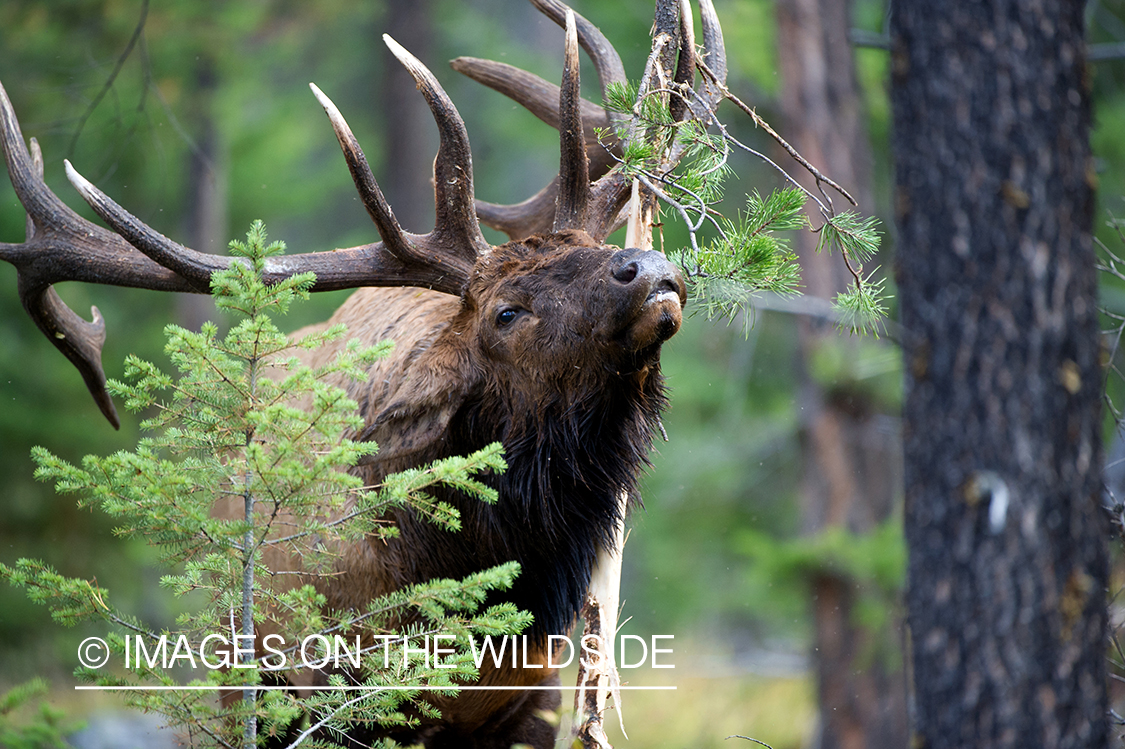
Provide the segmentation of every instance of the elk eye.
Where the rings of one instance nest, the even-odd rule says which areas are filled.
[[[519,315],[520,310],[512,307],[507,307],[499,311],[496,316],[496,324],[500,327],[505,327],[514,321]]]

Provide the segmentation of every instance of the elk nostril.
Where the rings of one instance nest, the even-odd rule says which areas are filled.
[[[638,263],[634,260],[618,268],[613,274],[615,280],[623,284],[628,284],[635,280],[639,271]]]

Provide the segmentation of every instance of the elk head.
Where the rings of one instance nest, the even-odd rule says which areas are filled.
[[[569,364],[566,342],[590,334],[607,353],[601,364],[628,368],[654,356],[660,344],[678,329],[684,296],[682,279],[659,254],[606,247],[605,238],[624,223],[633,181],[614,168],[621,146],[601,144],[594,130],[621,118],[579,97],[578,45],[593,58],[603,89],[626,80],[620,58],[597,28],[556,0],[531,0],[542,12],[567,29],[565,69],[561,88],[508,65],[470,58],[455,59],[453,68],[512,97],[561,133],[560,174],[534,197],[514,206],[475,201],[470,147],[462,119],[428,68],[387,36],[386,43],[412,75],[431,108],[441,136],[434,171],[437,220],[433,232],[419,236],[403,231],[376,183],[356,139],[333,103],[313,85],[313,90],[329,116],[357,187],[383,241],[348,249],[293,255],[269,261],[265,280],[279,280],[297,272],[312,271],[318,276],[314,291],[373,286],[415,286],[464,297],[464,308],[477,310],[476,332],[491,343],[489,353],[524,363],[529,353],[550,345]],[[0,258],[17,266],[20,300],[33,321],[79,370],[100,409],[116,428],[119,423],[100,361],[106,326],[96,308],[89,323],[68,309],[51,287],[56,282],[72,280],[167,291],[208,293],[211,273],[226,266],[230,259],[191,250],[154,231],[111,200],[66,163],[67,177],[112,231],[90,224],[68,208],[42,181],[42,157],[33,138],[28,150],[6,93],[0,85],[0,136],[13,185],[29,216],[25,243],[0,243]],[[673,18],[663,46],[669,61],[680,51],[673,80],[691,87],[696,54],[687,1],[660,0],[657,16]],[[531,268],[561,280],[588,276],[612,291],[605,298],[572,300],[562,315],[548,308],[555,303],[534,282]],[[725,74],[721,32],[710,0],[701,0],[702,24],[712,70]],[[707,86],[696,98],[711,106],[689,106],[689,97],[672,95],[673,115],[707,120],[719,100]],[[514,242],[493,249],[483,237],[478,221],[507,233]],[[673,73],[660,69],[652,75],[671,82]],[[575,358],[573,367],[595,366]]]

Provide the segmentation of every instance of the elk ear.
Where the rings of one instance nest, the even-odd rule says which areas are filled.
[[[435,346],[415,355],[401,377],[395,377],[379,399],[379,408],[373,420],[361,434],[359,439],[376,441],[380,449],[370,460],[391,470],[400,470],[402,466],[429,460],[444,454],[442,443],[449,439],[449,424],[475,386],[475,368],[468,362],[448,361]]]

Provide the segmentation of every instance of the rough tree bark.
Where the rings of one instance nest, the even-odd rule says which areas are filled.
[[[831,527],[843,527],[856,534],[868,533],[891,516],[900,490],[901,460],[894,420],[849,382],[822,383],[810,376],[809,363],[821,347],[853,345],[825,321],[804,317],[799,320],[800,405],[804,472],[801,491],[803,533],[818,534]],[[859,201],[861,211],[871,212],[871,161],[849,36],[851,3],[837,0],[777,0],[779,66],[783,82],[781,99],[787,139],[812,163],[848,189]],[[892,617],[876,630],[856,622],[857,582],[849,576],[825,571],[811,579],[821,749],[856,749],[906,746],[907,733],[905,677],[895,660],[902,638],[897,618]],[[848,287],[852,277],[838,256],[815,252],[816,238],[805,232],[795,239],[806,293],[829,300]],[[815,191],[812,179],[804,179],[805,186]]]
[[[906,534],[909,547],[908,616],[912,635],[916,746],[927,747],[1099,747],[1107,744],[1105,651],[1106,521],[1099,507],[1101,462],[1096,281],[1090,232],[1093,210],[1083,32],[1083,1],[959,0],[936,9],[928,0],[896,0],[892,22],[892,90],[901,317],[906,331],[905,470]]]

